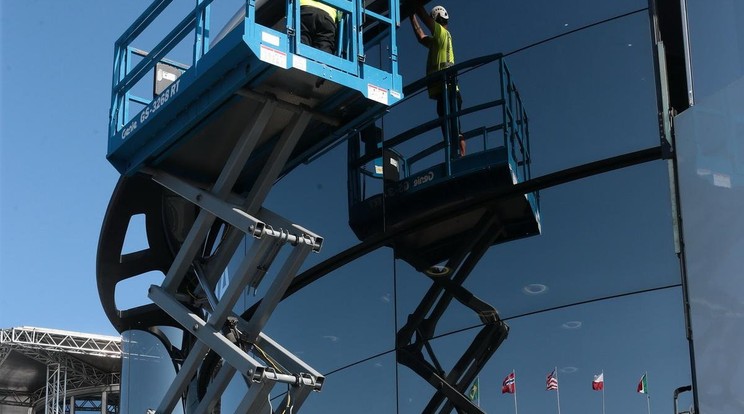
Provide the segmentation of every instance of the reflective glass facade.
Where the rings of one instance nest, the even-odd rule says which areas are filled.
[[[714,8],[710,2],[689,0],[692,70],[694,82],[695,106],[676,119],[680,195],[685,243],[685,252],[697,387],[700,412],[713,413],[742,412],[744,405],[736,379],[744,372],[741,355],[744,339],[741,329],[742,323],[742,295],[744,291],[741,276],[742,257],[740,253],[744,229],[739,210],[744,198],[742,190],[744,143],[744,114],[741,109],[744,89],[744,31],[740,28],[744,17],[744,5],[736,1],[717,1]]]
[[[675,119],[677,175],[670,175],[670,160],[656,160],[615,169],[540,190],[541,234],[490,248],[462,286],[497,309],[510,333],[479,374],[479,405],[485,412],[550,412],[657,412],[670,409],[675,389],[692,383],[695,370],[700,408],[709,413],[741,412],[735,379],[741,371],[741,285],[737,277],[742,230],[738,212],[741,201],[743,120],[741,109],[744,38],[737,24],[744,20],[744,7],[735,0],[688,1],[696,105]],[[544,0],[519,1],[514,4],[481,0],[447,3],[458,62],[492,53],[503,53],[529,117],[533,176],[540,177],[576,166],[659,146],[654,55],[648,6],[645,0],[555,2]],[[394,247],[385,246],[358,257],[284,300],[268,322],[266,333],[326,377],[322,392],[311,395],[301,412],[418,413],[425,409],[436,389],[396,359],[396,336],[432,285],[432,280],[396,256]],[[337,257],[360,242],[347,225],[347,150],[343,144],[293,171],[274,186],[266,207],[326,238],[321,252],[311,255],[300,272]],[[454,299],[438,321],[424,359],[447,372],[473,342],[484,324],[475,312]],[[436,116],[434,102],[421,93],[398,105],[378,123],[388,138]],[[493,67],[485,65],[459,77],[465,108],[490,101],[495,88]],[[416,43],[405,21],[399,30],[400,68],[407,83],[424,75],[425,50]],[[683,222],[686,293],[675,242],[672,200],[678,200]],[[247,387],[237,378],[223,401],[223,412],[229,412]],[[513,371],[516,375],[517,394],[501,394],[502,380]],[[690,347],[686,335],[685,292],[690,302],[694,346]],[[266,292],[247,292],[237,310],[246,310]],[[462,119],[463,129],[479,128],[488,120],[473,115]],[[546,391],[546,376],[555,369],[560,389]],[[592,390],[592,379],[601,372],[605,378],[604,391]],[[694,400],[689,393],[680,395],[679,408],[689,410]],[[274,410],[286,388],[277,385],[271,395]],[[670,177],[677,177],[679,197],[670,191]],[[645,375],[648,393],[638,393],[639,380]],[[436,141],[439,130],[432,130],[430,140]],[[691,366],[691,348],[698,362]]]
[[[174,363],[163,342],[151,333],[137,330],[132,330],[122,333],[122,360],[120,413],[145,413],[149,409],[155,409],[164,395],[169,385],[175,377],[176,371]],[[183,409],[179,404],[173,412],[178,413],[183,413]]]
[[[593,376],[605,372],[604,404],[607,413],[669,408],[675,388],[691,383],[688,346],[685,336],[680,270],[674,248],[668,163],[660,160],[600,174],[540,191],[542,235],[491,247],[462,286],[496,308],[510,327],[509,335],[479,375],[481,408],[487,412],[510,412],[515,409],[513,395],[501,393],[501,382],[509,372],[517,372],[517,409],[531,412],[556,410],[559,398],[561,411],[602,410],[603,394],[590,388]],[[570,6],[541,0],[510,4],[476,1],[448,4],[457,62],[502,51],[529,116],[533,177],[599,160],[659,145],[654,67],[647,2],[623,1],[606,4],[581,0]],[[266,332],[327,377],[322,393],[311,395],[301,411],[315,413],[346,409],[362,413],[396,412],[419,413],[427,406],[436,389],[407,367],[395,362],[395,336],[431,286],[433,281],[394,256],[394,249],[384,247],[334,271],[284,301],[271,318]],[[360,243],[347,226],[346,204],[345,148],[341,146],[293,172],[276,185],[266,206],[326,238],[322,253],[312,255],[305,269]],[[430,346],[442,370],[449,371],[483,328],[477,314],[455,300],[438,321]],[[436,116],[435,105],[423,93],[393,108],[380,124],[387,138]],[[485,65],[459,77],[465,108],[489,101],[495,90],[495,68]],[[416,43],[406,21],[399,30],[401,69],[407,83],[424,75],[425,50]],[[546,375],[557,367],[560,393],[545,390]],[[489,121],[472,115],[461,119],[464,129],[478,128]],[[645,372],[653,398],[636,393],[636,385]],[[680,396],[680,407],[692,404],[688,394]],[[433,130],[429,140],[435,141],[439,130]],[[492,24],[480,25],[486,15]]]

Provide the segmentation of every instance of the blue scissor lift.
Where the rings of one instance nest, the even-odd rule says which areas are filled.
[[[300,0],[247,0],[221,30],[210,25],[212,9],[222,0],[199,0],[160,42],[145,52],[132,44],[162,19],[172,0],[156,0],[116,42],[107,158],[122,175],[106,213],[98,248],[97,281],[103,307],[117,330],[145,329],[169,343],[159,326],[174,326],[185,332],[181,347],[167,346],[174,361],[179,361],[178,374],[154,412],[170,413],[183,396],[189,413],[211,413],[236,372],[250,385],[236,412],[273,413],[268,397],[276,383],[292,385],[277,409],[297,412],[311,391],[320,391],[325,377],[261,332],[271,314],[286,293],[308,253],[320,251],[324,238],[261,206],[276,179],[343,139],[349,141],[350,225],[360,239],[383,238],[398,256],[433,278],[432,289],[398,335],[398,359],[439,389],[425,412],[432,412],[444,402],[444,411],[482,412],[463,396],[466,387],[503,340],[508,329],[493,309],[462,288],[462,283],[489,245],[539,233],[539,218],[536,194],[483,202],[491,195],[529,178],[529,154],[526,116],[500,56],[467,63],[469,68],[496,61],[501,65],[502,98],[455,114],[448,106],[447,115],[385,141],[373,123],[405,94],[397,66],[396,29],[402,16],[410,15],[413,5],[397,0],[320,0],[339,11],[338,49],[333,55],[300,43]],[[478,312],[487,327],[446,377],[431,351],[429,363],[422,357],[438,318],[454,297]],[[484,148],[459,159],[449,150],[455,117],[492,108],[502,108],[502,121],[496,125],[464,132],[467,139],[483,136]],[[158,270],[165,275],[163,282],[148,289],[152,303],[129,309],[117,309],[115,295],[117,283]],[[123,245],[131,217],[144,214],[149,247],[141,251],[124,254]],[[444,139],[411,156],[396,148],[442,123],[449,126]],[[236,304],[246,288],[257,288],[271,271],[264,297],[243,315],[236,314]],[[223,288],[216,288],[241,242],[248,237],[252,245]],[[192,60],[186,65],[171,56],[187,36],[193,36]],[[368,178],[383,181],[384,194],[366,195],[361,184]],[[416,170],[416,163],[439,152],[445,153],[442,163]],[[427,78],[408,86],[405,93],[413,93],[436,79]],[[503,131],[504,139],[494,146],[485,145],[494,131]],[[365,57],[370,50],[382,51],[377,66]],[[459,65],[439,75],[450,79],[466,66]],[[278,256],[286,260],[276,271],[269,270]],[[152,95],[143,96],[142,84],[151,85]],[[215,357],[222,362],[205,368]]]
[[[398,0],[320,0],[338,10],[338,53],[330,54],[300,43],[300,5],[298,0],[247,0],[220,32],[210,25],[211,13],[220,0],[197,0],[193,9],[155,46],[146,52],[135,48],[132,43],[155,24],[161,24],[171,0],[156,0],[116,42],[107,158],[122,175],[103,226],[98,263],[99,293],[109,316],[119,330],[170,325],[180,327],[192,341],[182,346],[180,370],[155,412],[171,413],[207,355],[214,351],[224,362],[198,399],[191,399],[191,413],[210,413],[237,371],[251,384],[238,407],[239,412],[271,412],[267,396],[277,382],[294,385],[279,407],[297,412],[310,392],[322,388],[323,376],[262,333],[262,329],[307,255],[321,249],[322,237],[262,207],[267,194],[278,177],[353,130],[371,122],[402,97],[402,81],[397,70],[396,31],[400,12]],[[150,286],[149,296],[155,305],[122,310],[115,307],[116,283],[157,269],[166,274],[162,284]],[[247,320],[234,314],[236,303],[247,287],[257,288],[277,257],[286,257],[286,262],[276,272],[257,311]],[[122,237],[131,215],[145,214],[150,248],[122,256]],[[214,289],[244,236],[254,239],[252,247],[220,293]],[[192,62],[186,65],[169,57],[188,34],[194,37]],[[377,68],[366,59],[367,47],[385,50],[388,56]],[[138,86],[149,81],[146,77],[154,77],[154,96],[143,96]],[[292,251],[280,256],[283,246]]]

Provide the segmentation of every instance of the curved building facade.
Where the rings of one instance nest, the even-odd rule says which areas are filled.
[[[313,281],[286,293],[261,331],[322,375],[322,388],[304,403],[301,412],[407,413],[453,411],[435,380],[421,372],[476,378],[459,389],[482,412],[659,412],[674,405],[679,412],[731,413],[742,411],[735,381],[741,371],[741,280],[736,276],[742,257],[737,253],[744,230],[738,213],[741,198],[744,116],[739,105],[744,87],[744,37],[740,29],[744,8],[735,0],[627,0],[600,2],[590,0],[497,2],[478,0],[446,3],[457,63],[496,54],[506,63],[526,116],[515,123],[529,129],[528,156],[517,165],[531,164],[531,175],[513,179],[521,196],[534,193],[538,231],[464,255],[458,265],[475,258],[460,285],[472,297],[413,266],[394,241],[365,245],[349,227],[349,151],[344,141],[304,160],[275,183],[262,206],[323,237],[322,250],[312,253],[297,271],[297,279]],[[126,357],[122,371],[122,410],[137,413],[156,408],[184,355],[181,338],[163,334],[169,344],[129,323],[124,331]],[[505,123],[508,116],[483,110],[505,91],[498,65],[484,62],[459,72],[457,80],[464,104],[459,126],[468,139],[468,158],[505,139],[492,124]],[[440,161],[417,153],[442,139],[438,126],[405,143],[387,141],[436,118],[436,101],[405,87],[406,97],[373,122],[398,156],[428,166]],[[426,55],[405,20],[397,30],[397,63],[405,86],[424,76]],[[229,382],[215,412],[234,412],[255,383],[237,374]],[[216,371],[196,374],[176,412],[195,412],[205,384],[219,380]],[[237,315],[252,310],[279,275],[269,272],[257,288],[247,287],[233,309]],[[217,297],[223,293],[255,241],[245,237],[216,287]],[[274,386],[261,412],[283,412],[292,384]],[[491,229],[480,222],[470,225],[445,250],[480,240]],[[503,322],[509,335],[481,349],[493,321]],[[366,63],[384,68],[390,64],[383,47],[367,49]],[[381,172],[364,184],[386,195],[388,177]],[[396,229],[383,218],[375,223],[381,236]],[[431,207],[423,201],[411,208],[413,217]],[[492,306],[496,316],[475,310],[482,304]],[[420,311],[426,298],[433,304],[428,312]],[[498,193],[488,203],[514,196]],[[249,352],[261,359],[261,348]],[[219,368],[219,357],[209,367]]]

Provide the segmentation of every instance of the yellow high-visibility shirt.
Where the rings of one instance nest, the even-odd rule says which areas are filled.
[[[325,4],[318,1],[312,0],[300,0],[300,6],[309,6],[317,8],[326,11],[336,22],[338,19],[338,10],[333,7]]]
[[[452,38],[450,32],[440,24],[436,22],[432,36],[432,43],[428,50],[426,75],[431,75],[431,74],[454,65],[455,61],[452,43]],[[430,98],[435,98],[442,93],[442,81],[434,82],[428,86],[428,90]]]

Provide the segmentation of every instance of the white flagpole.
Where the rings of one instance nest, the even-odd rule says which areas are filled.
[[[514,384],[514,402],[515,414],[518,414],[517,407],[517,396],[516,377],[515,371],[513,368],[512,376],[513,374]]]
[[[646,388],[647,404],[647,406],[648,414],[651,414],[650,405],[650,393],[648,392],[648,388]],[[644,376],[646,384],[643,385],[648,385],[648,381],[647,370],[644,374]]]
[[[558,414],[560,414],[560,405],[559,390],[560,386],[559,382],[557,388],[556,386],[557,404],[558,410]],[[555,378],[558,383],[558,377],[557,366],[556,366],[554,371],[555,373]]]
[[[605,414],[605,395],[604,384],[603,369],[601,373],[601,374],[603,382],[602,383],[602,413]]]

